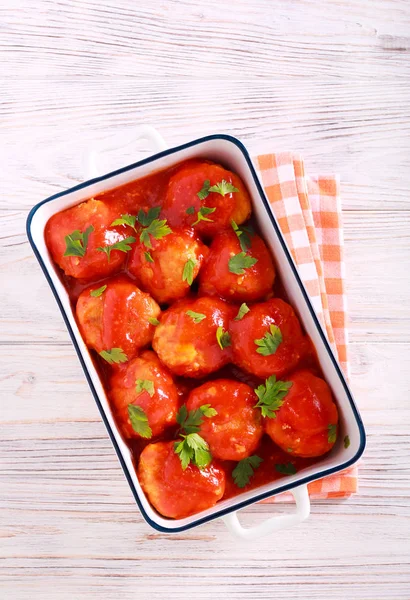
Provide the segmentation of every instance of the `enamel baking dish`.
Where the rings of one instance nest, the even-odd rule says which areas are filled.
[[[135,137],[148,137],[160,152],[143,160],[102,176],[97,177],[43,200],[32,209],[27,219],[27,234],[32,247],[58,303],[93,395],[136,501],[146,521],[160,532],[181,532],[221,516],[231,532],[240,537],[250,539],[296,524],[307,518],[310,511],[307,483],[346,468],[356,462],[364,452],[365,434],[362,422],[348,386],[314,311],[263,190],[257,174],[247,151],[240,141],[227,135],[210,135],[170,149],[165,149],[165,144],[155,129],[145,126],[140,128]],[[270,248],[291,303],[297,312],[306,331],[315,345],[320,366],[338,404],[340,424],[338,439],[331,452],[303,471],[218,503],[215,507],[186,518],[175,520],[164,518],[152,508],[139,484],[129,450],[123,441],[113,419],[105,392],[88,350],[83,341],[74,317],[69,298],[50,256],[45,243],[44,232],[47,221],[54,214],[77,204],[93,196],[194,157],[204,157],[222,164],[239,175],[246,184],[252,198],[253,212],[265,241]],[[239,509],[286,490],[291,491],[297,503],[291,514],[274,516],[253,528],[245,529],[240,525],[237,515]],[[96,153],[90,153],[90,168],[94,176]],[[345,450],[342,439],[349,434],[350,446]]]

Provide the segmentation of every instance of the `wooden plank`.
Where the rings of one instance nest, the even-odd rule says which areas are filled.
[[[339,172],[343,183],[343,206],[347,209],[410,209],[410,83],[398,81],[380,85],[380,80],[300,80],[297,85],[271,77],[254,80],[250,86],[247,79],[233,80],[229,76],[215,86],[204,80],[144,80],[124,77],[113,82],[111,78],[36,80],[30,81],[28,94],[26,81],[6,79],[2,91],[2,119],[1,138],[7,169],[2,169],[2,190],[0,208],[13,211],[17,208],[28,210],[41,199],[84,180],[84,154],[91,145],[107,144],[107,140],[118,147],[102,161],[102,173],[152,154],[152,148],[135,144],[123,147],[124,139],[129,140],[136,125],[149,121],[161,131],[171,146],[212,133],[227,133],[237,136],[247,144],[252,154],[265,151],[296,150],[305,157],[307,172]]]

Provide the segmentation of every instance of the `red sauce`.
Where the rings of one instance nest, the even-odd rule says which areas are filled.
[[[243,250],[230,224],[234,216],[240,226],[250,215],[249,193],[237,175],[206,160],[193,160],[97,195],[83,211],[81,205],[53,216],[47,225],[46,240],[52,256],[61,269],[61,278],[70,296],[74,315],[79,297],[86,315],[79,324],[109,398],[114,417],[131,452],[140,478],[144,479],[151,502],[163,515],[178,518],[210,506],[222,498],[228,498],[286,476],[276,465],[300,471],[316,460],[298,439],[299,427],[302,435],[311,427],[317,453],[329,451],[327,426],[337,423],[337,412],[325,382],[317,384],[322,375],[313,345],[303,331],[288,301],[285,288],[275,272],[274,264],[252,218],[246,224],[255,230],[255,247],[248,252],[260,260],[240,277],[227,268],[229,259]],[[176,413],[186,401],[189,411],[213,402],[219,416],[203,423],[202,432],[217,460],[200,473],[190,464],[182,484],[180,462],[170,443],[151,448],[152,443],[179,440]],[[308,376],[295,376],[295,405],[287,407],[269,429],[261,415],[255,390],[273,373],[286,380],[301,370],[309,372]],[[136,215],[154,207],[163,207],[158,217],[175,225],[169,237],[154,239],[146,246],[139,240],[140,230],[131,224],[112,225],[112,221],[125,214]],[[142,390],[138,405],[147,411],[153,438],[144,439],[133,433],[127,411],[132,402],[135,380],[155,380],[155,390]],[[263,460],[245,488],[237,488],[231,476],[238,462],[223,460],[230,457],[237,461],[254,453]],[[94,225],[85,256],[63,257],[66,236],[76,229],[82,231]],[[255,340],[264,338],[265,332],[275,332],[279,327],[282,337],[277,352],[266,356],[256,353]],[[129,362],[111,365],[98,354],[105,344],[117,348],[124,345]],[[107,235],[115,242],[133,239],[129,253],[113,249],[110,261],[98,248],[107,244]],[[210,191],[203,201],[198,196],[199,191],[216,185],[223,180],[232,186],[225,195]],[[216,338],[217,328],[231,332],[231,346],[221,348]],[[188,255],[193,261],[192,278],[198,277],[190,286],[182,272]],[[325,407],[309,420],[305,400],[310,398],[311,406],[319,406],[323,395]],[[240,320],[235,319],[241,302],[248,302],[250,311]],[[205,204],[210,210],[194,229],[198,213]],[[90,298],[90,292],[106,285],[108,294]],[[190,504],[182,508],[185,485],[190,489]],[[143,474],[139,459],[144,450],[142,463],[153,472]],[[147,325],[150,316],[161,321],[160,325]],[[155,477],[161,478],[161,495],[155,487]],[[293,436],[283,435],[292,420]],[[196,323],[187,311],[200,315]],[[293,439],[295,450],[285,445]],[[135,324],[143,312],[144,322]],[[97,209],[96,225],[92,220]]]

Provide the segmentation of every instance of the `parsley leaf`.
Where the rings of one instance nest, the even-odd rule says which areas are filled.
[[[276,418],[276,412],[283,404],[283,399],[287,394],[292,385],[292,381],[276,381],[276,376],[272,375],[265,381],[265,385],[262,384],[254,390],[259,400],[255,407],[256,408],[261,408],[262,417]]]
[[[104,360],[110,364],[117,364],[127,362],[128,358],[121,348],[113,348],[110,350],[102,350],[99,354]]]
[[[209,194],[210,184],[210,180],[205,180],[201,189],[197,194],[200,200],[204,200]]]
[[[177,455],[179,455],[181,462],[182,469],[185,470],[191,462],[200,469],[207,467],[210,463],[212,459],[208,443],[197,433],[192,433],[182,437],[182,440],[174,444],[174,450]]]
[[[107,285],[104,285],[97,289],[95,289],[90,291],[90,296],[93,297],[100,297],[107,288]]]
[[[146,414],[140,406],[132,404],[128,404],[128,413],[132,428],[136,432],[143,438],[147,438],[148,439],[152,437],[152,431],[148,423],[148,419]]]
[[[190,259],[185,263],[182,276],[182,281],[187,281],[188,285],[192,285],[194,277],[194,269],[196,265],[197,264],[195,260],[191,259]]]
[[[144,251],[144,255],[147,262],[154,263],[154,260],[150,252],[146,251],[145,253]]]
[[[229,271],[235,274],[240,275],[244,274],[244,270],[251,267],[258,262],[258,259],[246,255],[243,251],[230,258],[228,263]]]
[[[187,313],[186,314],[193,319],[194,323],[197,324],[199,323],[206,318],[206,315],[192,311],[193,310],[189,310],[185,312]]]
[[[264,356],[268,356],[276,353],[277,350],[282,341],[282,334],[280,328],[273,324],[270,324],[270,332],[267,332],[264,337],[259,339],[255,339],[254,342],[258,347],[256,350],[257,353]]]
[[[137,217],[129,214],[122,214],[121,217],[115,220],[111,223],[111,226],[124,225],[130,226],[134,229],[135,229],[135,225],[136,223]]]
[[[239,240],[241,249],[243,252],[247,252],[251,246],[251,236],[255,234],[252,228],[248,226],[243,226],[239,227],[236,222],[232,220],[231,225],[237,236]]]
[[[344,448],[347,449],[350,445],[350,439],[348,435],[347,434],[344,438]]]
[[[189,215],[193,215],[195,212],[195,207],[193,206],[191,206],[187,208],[185,212]]]
[[[224,196],[229,193],[238,192],[240,191],[230,183],[228,182],[227,182],[223,179],[222,181],[213,186],[209,187],[209,192],[214,192]]]
[[[153,221],[157,219],[159,215],[161,210],[160,206],[151,208],[146,212],[142,209],[138,212],[137,220],[143,227],[147,227],[151,225]]]
[[[233,320],[238,321],[242,319],[250,310],[246,303],[242,303],[236,316]]]
[[[83,232],[77,230],[73,231],[70,235],[65,236],[66,249],[63,256],[73,256],[84,257],[87,248],[89,235],[94,231],[94,227],[91,225]]]
[[[291,463],[286,463],[288,464],[277,464],[276,463],[275,468],[279,473],[283,474],[292,475],[297,473],[297,470],[295,466]]]
[[[201,207],[197,214],[197,218],[195,222],[192,224],[193,226],[199,223],[200,221],[213,222],[213,220],[206,217],[208,216],[205,216],[212,213],[217,209],[215,208],[211,208],[203,206],[204,207]]]
[[[156,326],[158,326],[160,323],[158,319],[154,318],[149,318],[148,321],[151,325]]]
[[[96,250],[101,251],[106,253],[109,263],[110,261],[110,257],[111,251],[116,250],[126,253],[132,249],[130,245],[136,241],[136,238],[131,236],[113,244],[102,247],[98,247]]]
[[[335,424],[329,424],[327,428],[328,432],[328,442],[329,444],[333,444],[336,442],[337,434],[337,425]]]
[[[231,338],[229,332],[225,331],[224,330],[222,326],[217,327],[216,336],[219,345],[222,350],[226,348],[227,347],[231,346]]]
[[[139,393],[144,392],[142,391],[147,391],[151,398],[155,393],[154,382],[150,380],[137,379],[136,382],[136,392]]]
[[[218,414],[216,410],[209,404],[205,404],[194,410],[188,412],[186,405],[183,405],[178,412],[176,419],[182,430],[187,434],[196,433],[200,430],[200,426],[203,421],[203,417],[210,418]]]
[[[161,239],[172,232],[171,228],[167,224],[166,219],[162,220],[155,219],[150,222],[150,224],[143,229],[140,235],[140,240],[147,248],[151,249],[152,247],[150,235],[156,239]]]
[[[232,476],[236,485],[240,488],[244,488],[249,482],[255,471],[260,465],[264,460],[256,455],[240,460],[232,472]]]

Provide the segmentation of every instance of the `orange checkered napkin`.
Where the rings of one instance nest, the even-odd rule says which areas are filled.
[[[345,274],[343,258],[343,231],[341,219],[341,208],[339,192],[339,180],[337,176],[312,176],[306,175],[303,161],[299,155],[287,153],[259,155],[255,160],[267,197],[296,264],[300,275],[310,296],[313,306],[344,371],[348,377],[347,343],[345,281]],[[348,496],[357,491],[357,467],[353,466],[347,470],[308,484],[311,499],[322,499]],[[290,494],[284,493],[263,502],[287,501],[292,498]]]

